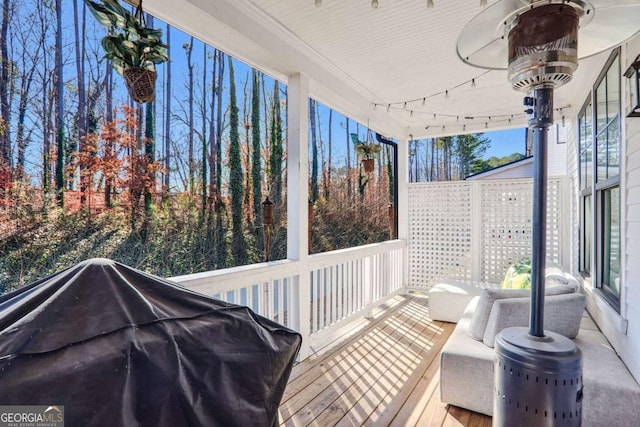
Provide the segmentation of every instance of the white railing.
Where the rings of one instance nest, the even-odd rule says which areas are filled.
[[[309,256],[309,263],[311,294],[311,333],[316,333],[338,322],[355,314],[363,314],[368,315],[374,305],[379,304],[382,299],[402,289],[403,252],[406,245],[401,240],[352,248]]]
[[[372,309],[405,289],[403,273],[407,242],[396,240],[308,256],[307,261],[293,261],[285,260],[174,277],[170,279],[193,291],[208,295],[226,302],[247,306],[259,314],[295,330],[310,330],[309,336],[303,338],[303,349],[318,343],[353,319],[369,315]],[[309,292],[302,292],[299,286],[309,286]],[[306,321],[309,328],[301,327]]]
[[[292,292],[292,285],[297,279],[299,268],[296,262],[283,260],[267,263],[263,263],[174,277],[170,279],[179,283],[191,290],[204,294],[229,303],[246,306],[261,315],[291,328],[293,319],[287,318],[287,310],[295,304],[293,300],[295,292]]]

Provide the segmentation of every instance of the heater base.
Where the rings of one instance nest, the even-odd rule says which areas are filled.
[[[561,335],[546,330],[544,338],[530,335],[527,328],[505,328],[496,338],[495,346],[496,354],[494,365],[494,401],[493,426],[577,426],[581,426],[582,398],[582,353],[572,341]]]

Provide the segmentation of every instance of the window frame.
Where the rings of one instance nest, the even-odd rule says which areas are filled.
[[[605,199],[607,194],[618,189],[618,206],[620,215],[620,199],[621,193],[620,180],[622,174],[620,163],[615,176],[610,176],[609,163],[609,132],[612,126],[618,126],[617,133],[618,137],[617,146],[619,163],[621,158],[622,134],[622,89],[620,47],[613,50],[606,63],[594,83],[590,93],[582,108],[578,117],[585,116],[590,101],[592,106],[591,117],[592,174],[590,187],[582,189],[582,175],[580,151],[582,147],[580,137],[578,145],[580,213],[580,235],[579,239],[581,251],[579,257],[580,272],[585,276],[593,276],[592,285],[598,293],[616,312],[620,313],[620,292],[616,293],[612,290],[613,286],[609,283],[605,283],[605,266],[609,265],[610,259],[604,259],[607,255],[605,238],[611,238],[610,227],[612,223],[608,214]],[[608,108],[612,105],[609,99],[608,83],[607,79],[617,60],[617,66],[612,75],[618,79],[617,88],[616,116],[610,118]],[[599,154],[598,149],[598,137],[602,135],[606,135],[606,149],[602,155],[606,157],[605,162],[606,171],[604,179],[598,177]],[[585,256],[584,252],[585,240],[584,226],[591,226],[591,248],[590,271],[583,271]],[[606,98],[602,104],[605,109],[606,121],[598,126],[598,90],[601,84],[605,84],[604,94]],[[591,224],[584,224],[584,202],[591,195]],[[618,232],[621,236],[621,217],[618,215]],[[618,250],[618,265],[622,263],[621,254]]]
[[[590,277],[594,259],[592,255],[594,244],[593,215],[594,211],[593,200],[593,188],[594,178],[593,174],[594,154],[594,123],[593,94],[591,90],[578,115],[578,146],[577,150],[578,168],[579,219],[579,260],[578,269],[582,276],[586,278]],[[591,140],[591,175],[590,186],[583,188],[583,181],[585,178],[586,171],[582,162],[582,143],[583,141],[582,134],[585,130],[582,125],[587,120],[591,128],[590,136]],[[591,215],[590,224],[586,224],[585,212],[587,208],[587,202],[591,205],[590,208]],[[586,242],[587,234],[585,230],[587,226],[591,228],[591,231],[588,235],[589,240],[588,251]],[[586,114],[590,106],[591,108],[590,114]]]

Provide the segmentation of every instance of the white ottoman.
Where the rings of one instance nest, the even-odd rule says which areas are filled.
[[[429,315],[432,320],[444,321],[448,322],[457,323],[461,317],[467,305],[475,296],[479,296],[483,288],[495,287],[495,285],[484,283],[474,283],[451,280],[450,281],[438,283],[428,291],[429,299]]]

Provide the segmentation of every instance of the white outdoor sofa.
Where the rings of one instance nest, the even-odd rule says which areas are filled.
[[[441,353],[440,383],[441,401],[492,416],[493,408],[494,352],[493,345],[496,334],[504,328],[514,326],[529,326],[529,290],[497,289],[499,285],[463,283],[451,281],[436,285],[429,291],[429,310],[431,319],[458,323]],[[557,267],[553,266],[546,270],[547,286],[545,300],[545,330],[551,330],[573,339],[583,352],[583,372],[584,396],[582,406],[582,416],[583,426],[606,427],[640,425],[640,387],[585,311],[585,297],[580,292],[577,280]]]

